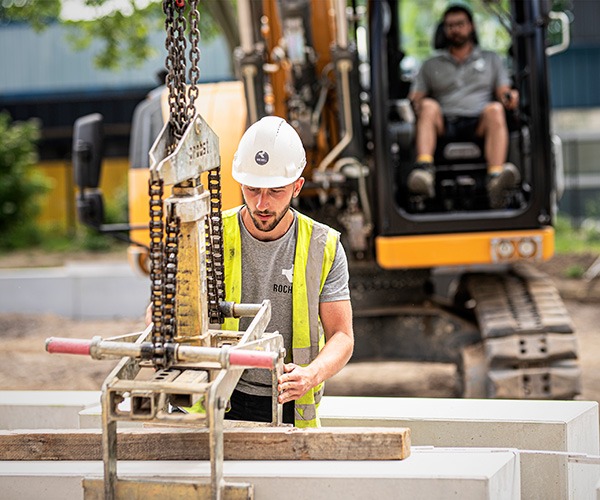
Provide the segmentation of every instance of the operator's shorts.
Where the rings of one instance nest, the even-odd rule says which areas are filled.
[[[445,132],[444,137],[452,141],[471,141],[476,138],[476,130],[479,123],[479,117],[446,117],[445,115],[444,120]]]

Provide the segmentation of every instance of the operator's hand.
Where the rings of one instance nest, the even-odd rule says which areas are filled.
[[[420,97],[419,99],[415,98],[416,99],[411,100],[411,105],[414,113],[418,118],[419,114],[420,116],[422,99]]]
[[[299,399],[317,384],[314,383],[315,377],[313,370],[309,367],[302,367],[292,363],[284,364],[284,374],[279,377],[278,382],[278,388],[279,396],[278,400],[281,404]]]
[[[517,109],[519,102],[519,94],[516,89],[512,89],[505,93],[502,99],[502,103],[507,110],[512,110]]]

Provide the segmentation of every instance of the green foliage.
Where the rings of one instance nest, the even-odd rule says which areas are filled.
[[[53,225],[46,225],[39,233],[39,240],[35,246],[49,252],[53,253],[87,251],[102,252],[123,248],[127,244],[109,235],[101,233],[94,229],[79,223],[75,229],[66,234],[64,230]],[[117,193],[114,199],[107,200],[105,207],[105,223],[121,223],[127,219],[127,190],[124,186]]]
[[[565,271],[565,277],[571,279],[581,279],[586,270],[584,267],[578,264],[574,264],[576,265],[570,265]]]
[[[71,28],[68,38],[70,43],[76,48],[81,50],[88,48],[94,40],[102,40],[103,47],[94,58],[95,65],[101,68],[114,70],[120,67],[139,66],[147,59],[153,56],[155,52],[149,44],[149,38],[151,34],[161,29],[164,22],[160,3],[150,2],[147,7],[135,10],[129,15],[116,11],[100,19],[71,21],[65,23]]]
[[[79,229],[75,239],[75,243],[85,250],[100,251],[105,251],[115,247],[117,241],[113,236],[100,233],[94,229],[82,225]],[[116,194],[115,199],[105,204],[105,223],[109,224],[114,223],[120,223],[128,219],[128,195],[127,190],[124,186]]]
[[[590,227],[574,228],[569,220],[564,217],[558,217],[555,222],[555,250],[557,254],[584,253],[600,253],[600,230],[595,227]]]
[[[600,219],[600,200],[594,198],[585,200],[585,207],[583,211],[587,216],[593,219]]]
[[[24,1],[22,0],[4,0],[0,2],[0,21],[7,22],[13,21],[20,22],[27,22],[36,30],[42,30],[49,21],[58,20],[61,9],[61,0]]]
[[[24,247],[39,242],[39,232],[34,220],[39,211],[38,197],[49,189],[47,182],[39,173],[33,172],[32,167],[37,163],[37,152],[35,144],[39,137],[39,125],[37,121],[31,120],[27,122],[13,122],[7,112],[1,112],[0,118],[0,248],[5,249]]]
[[[150,34],[164,30],[164,15],[162,7],[162,0],[149,0],[145,2],[123,2],[119,5],[122,9],[99,14],[91,19],[64,19],[62,9],[63,0],[1,0],[0,5],[0,22],[28,22],[37,30],[42,30],[49,20],[60,22],[71,28],[67,39],[77,50],[87,49],[94,40],[101,41],[102,47],[94,57],[96,67],[113,70],[125,67],[141,65],[145,60],[154,55],[154,50],[150,44]],[[232,50],[240,42],[235,25],[235,11],[232,0],[199,0],[199,28],[202,40],[207,41],[222,33],[226,36]],[[116,4],[111,0],[84,0],[85,6],[97,8],[97,12],[105,12],[103,8]]]

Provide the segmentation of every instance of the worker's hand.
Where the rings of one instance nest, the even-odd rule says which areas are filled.
[[[309,367],[302,367],[292,363],[284,364],[284,374],[279,377],[278,382],[278,388],[279,396],[278,400],[281,404],[299,399],[317,384],[314,383],[315,377],[313,370]]]
[[[512,89],[506,92],[503,97],[502,103],[507,110],[512,110],[517,109],[519,102],[519,94],[516,89]]]

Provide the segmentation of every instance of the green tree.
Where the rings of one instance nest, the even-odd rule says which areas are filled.
[[[38,197],[46,192],[48,187],[45,180],[31,168],[37,163],[37,152],[35,144],[39,137],[39,123],[33,119],[27,122],[13,122],[7,112],[1,112],[0,117],[0,182],[0,248],[7,249],[23,247],[36,243],[39,238],[39,233],[35,223],[35,218],[39,211]]]
[[[3,0],[0,4],[0,23],[15,22],[27,22],[37,30],[42,30],[50,22],[58,22],[71,28],[69,40],[78,49],[87,48],[93,40],[100,40],[103,46],[95,56],[94,62],[99,68],[110,69],[140,64],[151,55],[153,50],[150,44],[150,35],[158,30],[164,29],[164,16],[162,8],[162,0],[132,1],[122,3],[127,9],[107,11],[102,8],[110,6],[110,0],[81,0],[84,5],[99,13],[91,19],[69,19],[63,9],[63,0]],[[231,53],[239,44],[235,8],[233,0],[199,0],[198,9],[200,13],[199,27],[203,40],[209,40],[219,34],[225,35]]]

